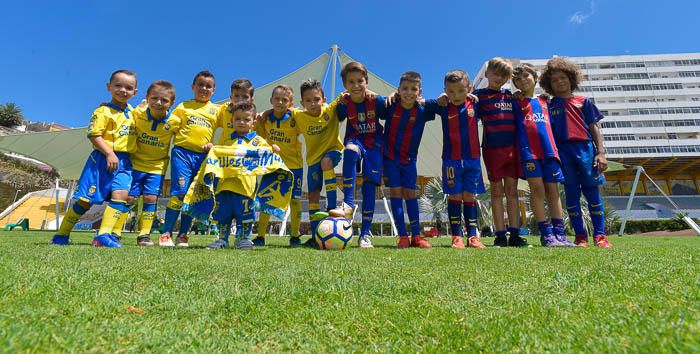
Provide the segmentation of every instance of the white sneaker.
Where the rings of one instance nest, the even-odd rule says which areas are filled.
[[[371,241],[369,235],[363,235],[358,238],[359,247],[362,248],[373,248],[372,242]]]
[[[351,222],[354,218],[354,215],[357,208],[357,204],[354,208],[347,204],[348,203],[343,202],[341,207],[345,215],[345,218]]]
[[[174,247],[175,245],[172,240],[171,237],[171,235],[167,233],[163,234],[159,237],[159,246],[162,247]]]

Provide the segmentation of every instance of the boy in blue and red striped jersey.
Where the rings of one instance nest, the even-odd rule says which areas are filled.
[[[557,145],[562,165],[568,214],[576,234],[575,244],[585,247],[589,244],[581,213],[580,197],[582,192],[586,198],[593,226],[595,245],[602,248],[613,248],[605,236],[604,207],[598,185],[606,183],[602,174],[607,167],[607,160],[601,131],[598,122],[603,116],[592,101],[588,97],[572,95],[582,79],[582,73],[576,64],[562,57],[556,57],[549,61],[543,71],[540,80],[540,86],[548,93],[555,96],[548,105],[553,135]]]
[[[551,128],[546,99],[538,97],[533,99],[537,78],[537,74],[533,66],[528,64],[522,64],[515,68],[513,76],[513,83],[522,93],[524,97],[517,100],[513,110],[517,124],[517,134],[522,170],[528,182],[530,189],[530,201],[538,226],[542,246],[547,247],[576,246],[566,239],[562,225],[562,208],[559,193],[559,183],[564,182],[558,153]],[[548,223],[545,207],[545,197],[548,203],[552,224]],[[558,225],[555,236],[551,224]]]
[[[518,154],[516,146],[516,125],[513,113],[514,100],[510,91],[500,88],[512,77],[512,64],[503,58],[495,57],[488,62],[485,75],[488,80],[488,88],[473,91],[479,99],[477,106],[478,117],[483,123],[483,157],[490,183],[491,203],[496,236],[493,246],[502,247],[510,246],[527,247],[527,241],[519,236],[520,223],[517,184],[519,173],[519,167]],[[505,194],[509,225],[507,231],[510,235],[510,240],[506,236],[506,228],[504,218],[503,198]]]
[[[357,164],[361,159],[363,180],[362,187],[362,225],[358,241],[361,248],[373,248],[370,238],[370,227],[374,216],[376,190],[377,186],[381,186],[383,129],[378,120],[386,118],[386,98],[379,96],[373,99],[367,96],[368,72],[365,66],[358,62],[350,62],[343,67],[341,75],[345,89],[349,94],[345,101],[337,106],[338,119],[342,121],[347,118],[346,132],[344,142],[345,148],[343,158],[343,183],[344,201],[343,208],[347,218],[354,208],[354,194]],[[329,209],[336,206],[329,205]]]
[[[398,248],[418,247],[423,248],[431,248],[431,244],[420,235],[419,207],[416,193],[417,171],[417,160],[418,150],[426,122],[435,119],[435,112],[416,101],[421,94],[421,76],[418,72],[408,71],[401,75],[398,91],[399,100],[388,106],[384,132],[384,175],[387,179],[386,184],[390,189],[390,198],[391,210],[399,235]],[[412,238],[409,240],[405,224],[403,204],[404,200],[410,222]]]
[[[477,222],[478,212],[474,195],[485,192],[481,170],[476,105],[467,97],[472,87],[467,73],[462,70],[451,70],[445,76],[444,81],[445,91],[449,102],[447,106],[439,106],[436,100],[426,100],[426,108],[435,112],[441,117],[443,132],[443,150],[442,154],[443,164],[443,189],[448,195],[448,213],[452,238],[452,247],[458,249],[465,249],[462,227],[462,211],[467,224],[468,240],[468,246],[474,248],[485,248],[477,234]]]

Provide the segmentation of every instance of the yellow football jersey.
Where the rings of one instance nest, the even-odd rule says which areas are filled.
[[[180,119],[180,128],[174,138],[174,145],[196,152],[203,152],[202,146],[213,141],[213,134],[216,129],[217,119],[217,114],[219,106],[210,102],[203,103],[195,100],[190,100],[181,103],[173,110],[172,114]]]
[[[232,118],[232,106],[230,102],[221,106],[217,114],[216,121],[217,119],[217,127],[221,128],[221,134],[215,145],[226,145],[225,140],[226,142],[235,131],[233,127]]]
[[[123,110],[117,106],[110,103],[104,104],[94,110],[87,131],[88,137],[96,137],[101,136],[109,147],[115,152],[126,152],[131,153],[136,151],[136,135],[134,127],[134,122],[131,116],[131,106],[127,104],[127,109]]]
[[[295,119],[292,116],[291,110],[284,117],[278,118],[271,114],[268,119],[256,121],[255,131],[261,136],[270,144],[275,144],[279,146],[280,150],[279,154],[288,168],[293,169],[303,168],[303,163],[301,151],[301,144],[298,138],[300,131]]]
[[[306,160],[308,165],[312,165],[319,162],[327,152],[334,150],[338,150],[342,151],[344,147],[339,132],[339,122],[336,111],[338,100],[336,100],[327,105],[323,105],[320,116],[313,116],[304,111],[298,110],[292,110],[292,117],[296,122],[305,141],[306,145]]]
[[[218,181],[216,193],[223,191],[229,191],[252,198],[254,197],[257,185],[257,178],[254,176],[240,176],[236,178],[229,178]],[[219,140],[224,143],[219,145],[233,146],[254,147],[259,145],[259,140],[265,140],[254,131],[244,135],[239,135],[235,133],[231,133],[225,138],[223,137]]]
[[[168,154],[170,149],[172,136],[176,134],[180,127],[180,118],[171,114],[159,120],[151,118],[149,109],[136,109],[132,115],[135,125],[137,137],[137,151],[131,155],[131,160],[134,170],[163,175],[166,171],[169,158]]]

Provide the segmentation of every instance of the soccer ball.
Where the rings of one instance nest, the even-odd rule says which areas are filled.
[[[316,240],[320,248],[326,250],[341,250],[347,247],[353,236],[352,231],[352,225],[348,220],[343,217],[327,217],[320,221],[317,227],[317,236]]]

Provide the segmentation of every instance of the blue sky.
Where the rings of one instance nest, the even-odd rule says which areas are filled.
[[[404,70],[418,70],[424,77],[424,94],[431,98],[441,91],[444,71],[460,67],[474,76],[484,61],[494,56],[530,58],[547,58],[554,54],[576,56],[700,52],[697,26],[700,4],[695,1],[566,0],[552,1],[483,1],[447,0],[325,1],[209,1],[180,3],[176,1],[71,1],[70,7],[59,1],[4,1],[0,7],[3,17],[0,28],[5,44],[0,60],[0,103],[13,102],[22,107],[26,119],[55,122],[74,127],[85,126],[92,110],[109,96],[104,85],[113,69],[127,68],[137,72],[141,91],[131,103],[138,104],[152,80],[165,79],[175,83],[179,100],[190,99],[192,77],[198,70],[209,69],[215,74],[219,85],[213,100],[226,99],[231,80],[248,76],[257,87],[278,78],[319,56],[335,43],[355,59],[364,62],[370,70],[393,84]],[[196,8],[191,4],[202,4],[208,7]]]

